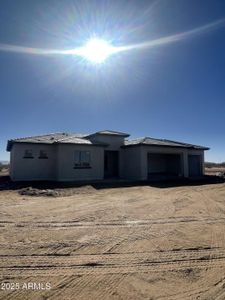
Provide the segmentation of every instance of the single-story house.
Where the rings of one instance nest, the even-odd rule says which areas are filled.
[[[100,180],[108,178],[118,178],[132,180],[140,180],[191,177],[199,177],[203,175],[204,171],[204,150],[208,150],[209,148],[201,146],[168,140],[147,137],[134,139],[127,139],[129,134],[115,131],[105,130],[91,134],[57,133],[8,140],[7,151],[10,151],[10,176],[13,181],[46,180],[57,181]]]

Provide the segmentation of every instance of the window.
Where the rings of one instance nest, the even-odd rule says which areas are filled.
[[[24,153],[24,157],[22,158],[33,158],[33,153],[31,149],[26,149]]]
[[[90,168],[90,152],[88,151],[75,151],[74,156],[74,168]]]
[[[48,159],[48,156],[46,151],[44,150],[40,150],[39,157],[39,159]]]

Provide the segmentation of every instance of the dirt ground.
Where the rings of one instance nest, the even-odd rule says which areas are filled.
[[[0,285],[0,299],[43,299],[81,299],[85,300],[94,299],[126,299],[133,300],[142,299],[183,300],[187,299],[210,300],[225,300],[225,183],[170,187],[138,186],[100,189],[82,187],[75,195],[64,197],[28,196],[19,194],[17,190],[0,190]]]

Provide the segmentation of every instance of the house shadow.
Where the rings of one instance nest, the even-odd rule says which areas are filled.
[[[171,188],[185,186],[197,186],[210,185],[222,183],[225,183],[225,178],[223,177],[207,175],[205,176],[200,178],[192,179],[172,179],[156,180],[134,181],[124,181],[120,180],[116,181],[105,181],[91,184],[95,189],[100,190],[98,189],[116,188],[131,187],[146,186],[153,187],[161,189],[166,188]]]
[[[206,175],[202,177],[194,179],[183,179],[185,178],[177,179],[167,179],[155,181],[148,180],[144,181],[136,181],[116,179],[112,180],[94,181],[86,182],[88,181],[78,182],[65,182],[43,181],[20,181],[15,182],[11,181],[9,176],[0,176],[0,191],[9,190],[20,190],[26,188],[36,189],[41,190],[52,190],[78,188],[89,186],[96,190],[106,189],[111,188],[116,188],[146,186],[153,187],[161,189],[166,188],[171,188],[185,186],[197,186],[210,185],[222,183],[225,183],[225,177],[222,177],[210,175]]]

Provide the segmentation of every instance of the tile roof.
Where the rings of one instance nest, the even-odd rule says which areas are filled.
[[[124,147],[130,146],[141,145],[161,146],[174,147],[187,148],[205,150],[209,150],[209,148],[207,147],[196,145],[185,143],[169,140],[163,139],[159,139],[148,137],[142,137],[144,138],[139,138],[131,140],[126,140],[124,144]]]
[[[104,130],[105,131],[100,131],[90,135],[85,134],[73,133],[54,133],[43,135],[27,137],[14,139],[8,141],[7,147],[7,151],[10,151],[14,143],[32,143],[37,144],[35,143],[44,144],[73,144],[88,145],[107,146],[107,144],[100,142],[92,141],[88,138],[96,134],[109,135],[113,135],[126,137],[130,136],[125,133],[117,132],[116,131]],[[209,148],[202,146],[185,143],[169,140],[163,139],[159,139],[148,137],[139,138],[130,140],[125,140],[123,147],[142,145],[158,146],[173,147],[186,148],[193,149],[208,150]]]
[[[10,151],[14,143],[32,143],[37,144],[35,143],[44,144],[59,144],[64,143],[75,144],[100,145],[105,146],[105,144],[103,143],[97,142],[93,142],[88,139],[84,138],[88,135],[76,133],[52,133],[50,134],[35,136],[20,138],[9,140],[7,146],[7,151]]]

